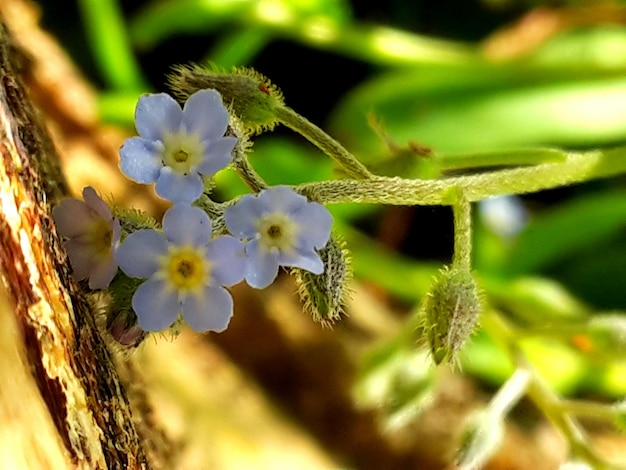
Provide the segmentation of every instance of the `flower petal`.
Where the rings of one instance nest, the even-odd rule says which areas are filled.
[[[252,240],[246,244],[246,251],[248,256],[248,260],[245,280],[252,287],[260,289],[267,287],[274,281],[278,274],[278,253],[274,251],[267,252],[262,250],[259,245],[258,240]]]
[[[156,183],[156,193],[163,198],[175,203],[192,203],[201,196],[203,189],[203,183],[201,178],[197,173],[182,175],[177,174],[168,167],[164,167],[161,171]]]
[[[222,102],[221,96],[216,90],[210,89],[201,89],[190,96],[184,106],[182,120],[183,126],[189,133],[197,133],[200,137],[200,141],[209,141],[217,139],[223,136],[227,128],[230,118],[228,113]]]
[[[73,238],[65,242],[64,245],[69,258],[73,273],[76,280],[82,280],[87,278],[97,263],[93,253],[93,248],[90,243],[86,243],[79,239]]]
[[[301,250],[295,254],[291,254],[281,253],[279,257],[279,264],[282,266],[286,266],[300,268],[311,272],[318,275],[324,273],[324,265],[319,254],[312,249],[308,250]]]
[[[133,309],[137,315],[139,326],[146,331],[160,331],[172,325],[178,316],[180,309],[180,303],[176,293],[169,289],[166,283],[160,280],[150,279],[139,286],[132,298],[132,305]]]
[[[245,239],[254,238],[257,232],[255,221],[262,216],[265,211],[258,203],[256,196],[252,195],[244,195],[234,205],[227,208],[224,214],[226,225],[231,234],[239,238]]]
[[[198,172],[204,175],[211,176],[224,168],[230,164],[233,158],[232,153],[237,141],[238,140],[234,137],[227,136],[210,143],[205,150],[204,159],[197,167]]]
[[[332,216],[326,207],[318,203],[312,202],[307,204],[299,210],[292,213],[292,220],[297,223],[300,228],[300,233],[298,243],[301,248],[323,248],[327,243],[330,237],[330,233],[333,222]]]
[[[201,295],[196,296],[192,295],[185,298],[182,308],[184,321],[195,331],[200,332],[210,331],[221,332],[226,329],[233,314],[233,300],[229,292],[225,289],[221,287],[212,287],[206,286]]]
[[[162,160],[163,148],[163,144],[159,141],[152,141],[144,139],[140,137],[135,137],[127,139],[120,150],[120,158],[119,167],[123,174],[129,178],[139,183],[145,184],[152,183],[156,181],[163,166]]]
[[[244,279],[247,265],[247,257],[244,243],[234,237],[226,235],[213,240],[208,246],[206,251],[207,257],[212,264],[211,275],[213,284],[224,286],[234,285]]]
[[[111,256],[95,265],[91,271],[89,277],[89,287],[94,290],[107,288],[117,272],[118,265],[113,256]]]
[[[212,224],[210,218],[202,209],[186,204],[176,204],[167,211],[163,217],[163,231],[168,240],[177,245],[184,245],[203,246],[209,243],[212,231]]]
[[[305,206],[308,202],[307,198],[299,194],[287,186],[275,186],[261,191],[258,196],[259,204],[269,212],[282,212],[289,215]]]
[[[165,93],[159,93],[157,94],[145,94],[140,97],[136,106],[135,115],[135,124],[138,134],[145,139],[154,141],[161,140],[164,131],[179,132],[183,114],[181,107],[171,96]]]
[[[111,210],[107,204],[99,197],[93,187],[88,186],[83,189],[83,198],[88,207],[96,213],[103,219],[106,221],[110,221],[112,219],[112,215]]]
[[[152,275],[159,267],[159,258],[167,252],[167,242],[161,234],[151,229],[144,229],[130,234],[118,248],[115,252],[115,258],[119,266],[128,276],[140,278],[146,278]]]
[[[65,199],[52,209],[52,214],[58,233],[62,236],[70,238],[77,237],[87,232],[94,220],[95,215],[85,202],[77,199]]]

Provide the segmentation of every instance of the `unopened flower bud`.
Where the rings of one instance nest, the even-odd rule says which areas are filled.
[[[453,362],[466,341],[474,331],[480,311],[480,299],[477,285],[470,271],[445,267],[437,275],[430,290],[425,299],[422,307],[423,313],[423,329],[428,341],[434,363],[439,364],[445,361]]]
[[[253,134],[260,133],[265,130],[270,130],[278,123],[274,111],[283,105],[283,98],[281,92],[264,76],[250,69],[238,68],[229,73],[220,72],[196,65],[176,66],[168,78],[170,87],[182,102],[197,91],[203,89],[215,89],[221,94],[224,104],[231,108],[246,130]]]
[[[336,235],[331,235],[329,242],[319,252],[325,268],[323,273],[318,275],[301,269],[294,269],[300,297],[303,303],[304,311],[310,314],[314,320],[325,326],[333,324],[341,318],[348,293],[347,286],[352,277],[351,263],[348,252],[344,245],[343,241],[337,239]]]

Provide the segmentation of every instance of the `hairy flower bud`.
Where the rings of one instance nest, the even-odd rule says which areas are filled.
[[[434,362],[439,364],[445,361],[454,362],[458,353],[475,328],[480,311],[480,299],[477,285],[470,271],[444,267],[437,275],[429,292],[425,298],[422,306],[423,316],[423,329],[426,335]]]
[[[264,76],[251,69],[237,68],[229,73],[221,72],[196,65],[177,65],[168,78],[170,87],[178,98],[183,101],[198,90],[205,89],[215,89],[221,94],[224,104],[230,107],[245,129],[253,134],[261,133],[266,130],[270,130],[278,123],[274,110],[283,105],[283,98],[281,92]]]
[[[300,297],[303,303],[304,311],[310,314],[316,322],[320,322],[325,326],[333,324],[341,318],[348,291],[347,286],[352,277],[351,265],[349,255],[344,243],[333,234],[325,247],[318,251],[325,267],[324,273],[317,275],[301,269],[294,269]]]

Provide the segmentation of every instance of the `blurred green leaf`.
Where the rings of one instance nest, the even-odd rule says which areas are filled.
[[[486,67],[478,63],[473,66],[445,67],[433,67],[383,75],[367,82],[354,90],[337,106],[331,121],[334,133],[359,154],[369,156],[386,152],[385,145],[368,126],[365,117],[370,112],[377,118],[393,140],[401,145],[412,140],[431,148],[437,154],[495,151],[534,145],[598,145],[626,139],[626,80],[622,78],[608,78],[602,77],[577,79],[567,70],[549,72],[509,66]]]
[[[549,209],[533,220],[519,236],[511,253],[506,262],[505,271],[516,274],[535,272],[565,260],[572,259],[578,251],[591,249],[595,246],[605,244],[619,235],[626,226],[626,193],[621,192],[604,192],[596,194],[586,194],[582,197],[565,202],[553,209]]]
[[[101,76],[110,88],[118,90],[133,90],[138,91],[147,89],[146,82],[142,75],[141,71],[131,47],[123,15],[117,0],[79,0],[79,4],[93,55],[98,65]]]

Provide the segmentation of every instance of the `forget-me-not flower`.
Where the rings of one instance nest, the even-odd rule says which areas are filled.
[[[92,187],[84,187],[83,192],[83,201],[76,199],[66,199],[60,202],[51,212],[59,234],[67,239],[64,244],[76,280],[88,279],[88,284],[91,289],[106,289],[117,272],[117,264],[114,258],[113,254],[122,234],[119,220],[113,217],[110,209]]]
[[[139,326],[146,331],[160,331],[172,325],[181,313],[185,322],[195,331],[202,332],[211,330],[218,332],[225,330],[233,313],[233,301],[231,295],[224,287],[239,283],[244,277],[246,261],[244,246],[241,241],[231,236],[224,236],[211,240],[212,225],[209,216],[199,208],[184,204],[177,204],[168,210],[163,217],[163,233],[150,229],[140,230],[129,235],[116,251],[116,258],[120,267],[128,276],[148,279],[138,287],[132,299],[132,306],[138,318]]]
[[[234,205],[226,209],[225,214],[226,225],[232,234],[247,241],[246,252],[249,258],[245,278],[249,285],[256,288],[264,288],[273,282],[277,275],[279,266],[296,267],[318,274],[324,273],[324,265],[316,250],[324,247],[329,240],[332,223],[332,217],[328,210],[321,204],[309,201],[303,196],[284,185],[262,190],[258,195],[245,195]]]
[[[190,203],[199,198],[203,190],[203,183],[201,175],[211,176],[228,165],[232,159],[232,152],[237,141],[236,137],[224,136],[229,122],[229,115],[222,102],[220,94],[216,90],[202,89],[190,96],[182,109],[172,97],[164,93],[142,95],[137,104],[135,114],[135,123],[139,136],[128,139],[120,150],[120,169],[127,177],[140,183],[148,184],[156,182],[156,191],[158,195],[175,203],[183,202]]]

